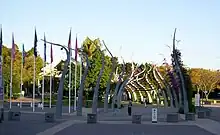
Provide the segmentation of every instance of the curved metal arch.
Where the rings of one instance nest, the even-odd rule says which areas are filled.
[[[105,62],[105,58],[104,54],[100,48],[101,47],[98,48],[102,55],[102,66],[99,72],[99,74],[96,84],[94,91],[93,97],[92,112],[92,113],[96,114],[97,112],[97,106],[98,98],[99,86],[102,74],[103,74],[104,70]]]
[[[62,73],[62,76],[61,76],[59,85],[57,97],[56,110],[56,117],[62,117],[62,102],[63,94],[64,84],[65,76],[67,72],[68,65],[70,60],[70,54],[68,49],[63,45],[55,43],[49,42],[43,39],[40,39],[43,41],[52,45],[58,46],[63,48],[64,49],[65,49],[67,57],[67,58],[64,65],[64,69]]]
[[[112,54],[106,45],[103,39],[103,45],[104,45],[106,49],[109,53],[111,55],[112,61],[112,68],[109,79],[107,85],[105,93],[104,106],[104,112],[108,112],[108,99],[110,91],[110,85],[112,78],[114,74],[116,63],[116,62],[113,55]],[[116,73],[117,75],[117,71],[116,69]]]

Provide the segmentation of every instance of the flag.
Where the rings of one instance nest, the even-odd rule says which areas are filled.
[[[51,45],[51,53],[50,51],[51,57],[51,64],[53,61],[53,54],[52,43]]]
[[[37,35],[36,30],[35,28],[35,32],[34,43],[34,56],[37,57]]]
[[[2,56],[2,46],[3,42],[2,35],[2,29],[1,27],[0,36],[0,56]]]
[[[68,48],[70,52],[70,58],[72,56],[71,45],[71,29],[69,35]]]
[[[24,46],[24,43],[22,46],[22,63],[24,66],[26,54]]]
[[[75,50],[75,61],[77,61],[78,51],[78,46],[77,39],[77,35],[76,37]]]
[[[15,47],[14,38],[14,34],[12,34],[12,46],[11,53],[11,57],[14,62],[15,59]]]
[[[44,64],[46,61],[46,38],[44,33]]]

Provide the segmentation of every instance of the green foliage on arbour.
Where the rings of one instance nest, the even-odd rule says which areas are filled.
[[[107,56],[105,51],[100,51],[99,48],[100,46],[101,50],[103,50],[103,46],[101,44],[99,39],[92,40],[87,37],[84,41],[83,44],[83,48],[84,52],[88,54],[89,56],[90,65],[87,76],[85,82],[85,90],[89,91],[93,91],[94,88],[96,84],[100,70],[102,66],[102,53],[104,53],[105,57],[104,56],[105,62],[104,71],[103,73],[100,81],[99,94],[102,97],[105,92],[106,87],[109,77],[110,73],[112,69],[112,64],[111,57]],[[87,92],[92,94],[94,93],[92,92]],[[118,59],[116,58],[115,58],[116,60]],[[115,62],[118,63],[118,61]],[[84,62],[85,64],[85,59]]]

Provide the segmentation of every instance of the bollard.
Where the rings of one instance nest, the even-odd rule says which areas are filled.
[[[167,122],[178,122],[179,120],[179,114],[177,113],[169,113],[171,114],[167,114]]]
[[[21,114],[22,113],[18,112],[9,111],[8,114],[8,120],[11,121],[20,121]]]
[[[186,114],[185,115],[185,120],[190,121],[195,121],[195,114],[193,113],[188,113]]]
[[[4,122],[4,108],[1,108],[0,113],[0,124],[3,120]]]
[[[97,114],[87,114],[87,123],[89,124],[93,124],[97,123]]]
[[[211,116],[211,110],[206,110],[205,113],[205,117],[208,118]]]
[[[197,112],[198,118],[201,118],[202,119],[206,117],[206,115],[205,111],[199,111]]]
[[[132,115],[132,123],[135,124],[141,124],[141,115]]]
[[[55,114],[53,113],[45,113],[45,120],[46,122],[50,122],[50,123],[55,121]]]
[[[157,123],[157,108],[152,108],[152,123]]]

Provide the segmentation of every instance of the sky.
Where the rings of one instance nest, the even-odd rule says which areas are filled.
[[[34,41],[34,28],[36,27],[38,39],[42,39],[45,32],[47,40],[53,42],[67,45],[70,28],[72,29],[72,46],[75,46],[75,41],[76,33],[80,45],[87,36],[93,39],[98,38],[105,41],[108,47],[115,56],[122,56],[125,61],[129,62],[134,61],[140,63],[150,62],[156,64],[162,64],[164,57],[170,62],[170,48],[166,45],[172,45],[172,38],[175,27],[177,31],[176,36],[177,40],[181,40],[177,46],[182,52],[183,63],[189,67],[196,67],[216,69],[220,69],[220,55],[218,52],[220,49],[220,0],[19,0],[19,2],[14,0],[0,0],[1,10],[0,20],[3,30],[3,43],[10,47],[12,43],[12,32],[14,32],[15,42],[20,48],[23,43],[26,50],[30,49],[33,45]],[[65,58],[65,52],[54,46],[54,64]],[[43,58],[43,41],[38,42],[38,51]],[[50,62],[50,45],[47,45],[47,61]]]

